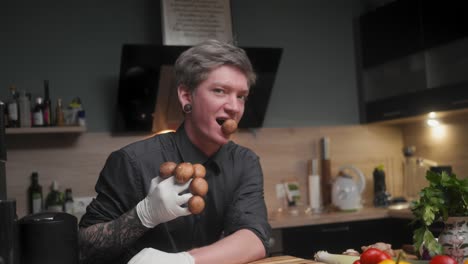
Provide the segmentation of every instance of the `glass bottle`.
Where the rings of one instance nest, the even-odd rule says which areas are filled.
[[[30,100],[27,95],[25,91],[23,89],[23,92],[22,90],[18,99],[19,107],[20,123],[20,127],[31,127],[31,111]]]
[[[28,189],[28,195],[29,213],[32,214],[38,213],[42,211],[43,209],[43,196],[42,187],[39,183],[38,178],[39,176],[37,172],[33,172],[31,176],[31,184]]]
[[[55,111],[55,116],[56,120],[55,125],[58,126],[64,126],[65,124],[64,113],[62,104],[62,100],[63,99],[59,98],[57,99],[57,103]]]
[[[64,210],[66,213],[73,214],[74,212],[74,203],[73,199],[72,190],[71,188],[67,188],[65,192],[65,199],[64,206]]]
[[[6,104],[5,103],[4,112],[2,113],[0,113],[4,115],[4,127],[7,128],[5,127],[10,127],[8,121],[9,117],[8,119],[8,108]]]
[[[36,127],[40,126],[44,126],[43,106],[43,101],[42,97],[38,97],[37,96],[35,105],[32,112],[32,113],[33,126],[37,126]]]
[[[44,80],[44,92],[43,111],[43,118],[44,126],[49,126],[52,124],[51,119],[52,121],[51,115],[52,117],[51,110],[51,101],[49,95],[49,80]]]
[[[13,85],[11,86],[10,87],[10,97],[7,102],[8,120],[9,127],[19,127],[19,122],[18,95],[16,91],[16,87]]]
[[[64,202],[64,197],[63,193],[59,191],[58,181],[53,181],[51,187],[51,189],[46,199],[45,206],[46,211],[59,212],[63,212]]]

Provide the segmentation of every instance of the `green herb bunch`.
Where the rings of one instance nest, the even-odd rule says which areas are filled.
[[[429,228],[435,221],[446,221],[448,217],[461,216],[468,216],[468,179],[457,179],[456,174],[449,174],[445,172],[439,173],[427,171],[426,178],[429,182],[429,186],[422,189],[419,195],[419,200],[412,201],[411,208],[415,218],[412,222],[420,226],[414,232],[413,239],[414,245],[418,252],[422,245],[427,249],[430,255],[442,254],[442,245],[438,243]]]

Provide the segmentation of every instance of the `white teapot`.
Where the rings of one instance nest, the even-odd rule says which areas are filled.
[[[364,174],[360,170],[355,167],[351,165],[347,165],[339,168],[339,172],[333,183],[332,188],[332,202],[338,209],[348,211],[358,210],[358,209],[362,208],[362,204],[361,195],[365,188],[366,183]],[[358,177],[357,181],[354,180],[351,175],[345,173],[346,170],[350,170],[354,172]]]

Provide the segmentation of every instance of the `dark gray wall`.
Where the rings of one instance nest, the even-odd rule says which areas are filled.
[[[67,104],[75,95],[81,98],[87,113],[89,131],[110,131],[113,123],[119,72],[121,47],[123,43],[161,44],[160,11],[159,1],[151,0],[126,1],[122,0],[90,0],[70,1],[48,0],[37,1],[17,0],[0,3],[0,98],[6,99],[9,85],[15,84],[18,89],[30,91],[35,97],[43,94],[42,80],[50,79],[52,100],[62,97]],[[308,126],[317,125],[354,124],[359,122],[352,18],[361,12],[361,1],[334,0],[232,0],[233,31],[240,46],[283,47],[284,51],[265,121],[264,127]]]

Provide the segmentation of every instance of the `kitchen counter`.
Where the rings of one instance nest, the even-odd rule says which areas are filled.
[[[288,212],[278,213],[271,213],[269,216],[269,222],[272,228],[274,229],[315,225],[347,222],[387,218],[391,217],[396,218],[410,219],[413,217],[412,212],[408,209],[393,209],[368,207],[355,211],[347,212],[349,211],[335,211],[316,214],[308,214],[303,211],[296,215],[289,214]]]

